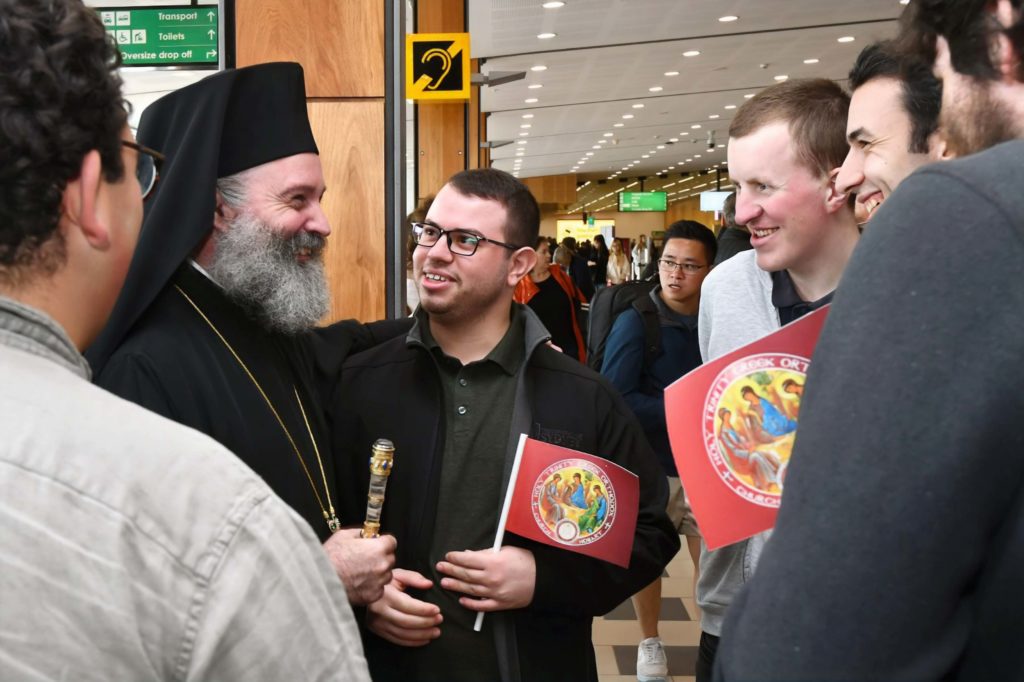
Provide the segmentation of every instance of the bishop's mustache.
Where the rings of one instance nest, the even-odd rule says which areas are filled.
[[[303,231],[298,231],[284,242],[291,256],[305,254],[315,259],[319,259],[326,244],[326,237],[321,234]]]

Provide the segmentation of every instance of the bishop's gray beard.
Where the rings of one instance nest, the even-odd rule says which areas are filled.
[[[227,230],[216,232],[213,258],[207,270],[228,295],[252,314],[268,329],[291,334],[311,328],[327,313],[330,304],[322,257],[325,238],[321,235],[300,230],[290,236],[284,236],[272,226],[247,213],[242,213],[231,222]],[[309,259],[302,263],[298,262],[296,254],[304,249],[309,251]]]

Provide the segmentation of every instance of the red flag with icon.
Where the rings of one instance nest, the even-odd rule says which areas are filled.
[[[665,391],[666,417],[673,455],[686,493],[707,547],[712,550],[745,539],[774,526],[782,493],[790,455],[797,433],[800,404],[809,363],[827,315],[827,306],[809,314],[771,334],[701,366],[674,382]]]
[[[626,568],[629,564],[638,514],[639,482],[635,474],[610,461],[596,456],[524,437],[521,442],[522,456],[512,489],[506,528],[510,532],[549,545],[607,561]]]

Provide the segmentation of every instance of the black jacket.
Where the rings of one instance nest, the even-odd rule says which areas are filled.
[[[503,680],[598,680],[591,638],[592,617],[604,614],[655,579],[679,549],[679,538],[664,512],[667,500],[667,482],[634,416],[611,386],[598,374],[543,344],[548,333],[530,311],[522,306],[526,321],[527,361],[516,377],[518,384],[506,456],[500,465],[508,479],[519,433],[603,457],[636,473],[640,479],[640,510],[629,569],[508,534],[504,543],[529,549],[535,556],[537,573],[534,600],[528,608],[488,614],[494,623],[495,645]],[[343,523],[360,523],[363,518],[368,480],[367,459],[372,441],[384,436],[395,442],[396,454],[382,519],[382,532],[394,534],[398,542],[397,565],[426,574],[425,560],[431,547],[445,438],[442,389],[434,357],[412,336],[393,340],[347,360],[331,412],[333,420]],[[365,650],[374,680],[417,679],[404,650],[364,630]],[[496,499],[493,508],[466,513],[500,515],[501,499]]]

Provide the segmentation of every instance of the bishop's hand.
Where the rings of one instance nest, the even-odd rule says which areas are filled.
[[[349,528],[336,531],[323,545],[330,561],[346,589],[347,597],[352,605],[365,605],[380,599],[384,592],[384,588],[392,579],[392,570],[395,564],[395,551],[397,543],[393,536],[385,535],[370,539],[360,537],[360,530]]]

